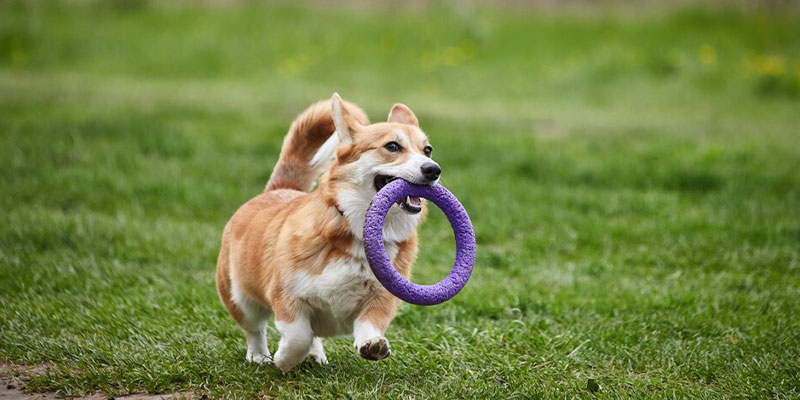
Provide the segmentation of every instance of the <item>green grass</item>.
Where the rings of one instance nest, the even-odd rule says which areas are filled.
[[[52,3],[0,2],[0,361],[10,363],[55,365],[50,374],[33,377],[28,389],[57,391],[61,394],[191,391],[213,397],[418,398],[800,398],[800,91],[800,16],[700,10],[670,11],[642,18],[624,14],[599,16],[527,13],[435,6],[418,11],[305,9],[245,3],[225,6],[159,5],[125,1]],[[469,210],[478,237],[478,259],[472,280],[459,296],[438,307],[403,306],[387,334],[395,353],[378,364],[359,359],[345,337],[326,341],[330,367],[304,365],[288,373],[244,363],[244,338],[218,300],[213,281],[221,229],[237,207],[264,187],[291,118],[309,103],[335,92],[364,106],[376,121],[398,100],[411,105],[432,140],[448,186]],[[435,212],[421,230],[422,243],[414,280],[431,283],[444,276],[453,257],[452,233],[443,217]],[[269,330],[273,351],[278,334]]]

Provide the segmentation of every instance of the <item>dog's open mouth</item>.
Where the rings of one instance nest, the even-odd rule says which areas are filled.
[[[402,199],[396,203],[402,209],[408,213],[413,214],[419,213],[422,209],[422,199],[419,197],[415,197],[409,196],[403,199]],[[374,184],[376,191],[378,191],[390,182],[399,178],[386,175],[377,175],[374,180]]]

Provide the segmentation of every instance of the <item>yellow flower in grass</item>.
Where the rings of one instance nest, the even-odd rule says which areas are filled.
[[[461,41],[459,45],[455,46],[449,46],[440,50],[424,53],[419,58],[420,66],[424,69],[429,71],[437,69],[442,66],[446,66],[453,67],[462,64],[473,57],[477,50],[477,44],[471,40],[467,39]]]
[[[450,66],[455,66],[462,63],[465,59],[466,55],[463,49],[455,46],[451,46],[444,49],[441,54],[441,60],[442,64]]]
[[[294,76],[300,73],[307,67],[308,63],[308,56],[301,54],[294,57],[288,57],[284,58],[278,62],[275,68],[280,75],[285,76]]]
[[[785,72],[786,66],[785,60],[782,56],[776,55],[765,56],[763,55],[758,55],[745,60],[745,67],[759,75],[774,76],[782,76]]]
[[[281,60],[279,62],[276,66],[276,69],[279,74],[285,76],[291,76],[296,75],[300,68],[299,64],[296,59],[292,57],[288,57]]]
[[[698,54],[699,59],[702,63],[707,65],[714,64],[717,59],[717,52],[714,47],[707,44],[705,44],[700,47]]]

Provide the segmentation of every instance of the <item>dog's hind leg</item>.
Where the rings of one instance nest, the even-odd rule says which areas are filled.
[[[230,273],[229,246],[224,239],[218,261],[218,267],[216,281],[220,298],[235,320],[245,333],[247,341],[247,351],[246,360],[259,363],[272,361],[266,340],[266,323],[269,317],[269,312],[239,289],[237,283],[232,281]]]
[[[243,330],[245,334],[247,342],[247,351],[246,360],[251,362],[260,363],[272,362],[271,354],[268,348],[266,334],[267,322],[271,313],[259,304],[245,295],[238,296],[234,295],[234,301],[242,312],[243,318],[239,324]]]
[[[314,339],[314,336],[309,319],[303,315],[297,315],[292,322],[279,319],[276,314],[275,326],[281,335],[281,338],[274,359],[275,365],[280,369],[285,372],[292,368],[304,360],[310,353]]]
[[[247,342],[247,351],[246,360],[251,362],[260,363],[267,363],[272,361],[272,357],[267,345],[266,330],[267,325],[268,313],[263,313],[258,318],[254,318],[245,325],[242,326],[246,336]]]

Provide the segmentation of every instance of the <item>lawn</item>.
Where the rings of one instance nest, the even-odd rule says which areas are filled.
[[[55,391],[60,395],[190,392],[211,397],[342,398],[800,398],[800,14],[713,9],[665,9],[642,16],[632,12],[502,10],[436,5],[414,10],[386,8],[336,9],[242,3],[195,6],[185,3],[9,1],[0,4],[0,362],[52,366],[48,374],[32,376],[27,391]],[[303,107],[336,91],[363,106],[374,120],[384,119],[392,103],[402,101],[414,109],[435,147],[445,183],[471,213],[479,250],[472,280],[455,299],[435,307],[402,306],[388,333],[393,357],[375,364],[358,358],[346,337],[326,341],[329,367],[305,364],[285,374],[270,366],[245,363],[245,339],[219,301],[213,281],[222,227],[239,205],[263,189],[290,121]],[[445,275],[453,256],[452,230],[437,209],[421,229],[421,251],[413,273],[416,282],[433,283]],[[274,350],[278,333],[269,329],[270,346]]]

